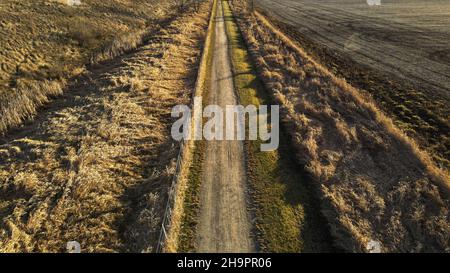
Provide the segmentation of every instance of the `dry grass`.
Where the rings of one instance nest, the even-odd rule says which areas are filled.
[[[31,123],[3,138],[0,148],[0,252],[53,252],[64,251],[67,242],[73,240],[80,242],[83,252],[104,252],[119,251],[144,252],[153,251],[159,235],[161,219],[175,167],[175,161],[179,146],[170,136],[170,127],[173,121],[170,115],[172,106],[189,102],[194,86],[194,80],[207,21],[207,8],[198,13],[188,11],[159,31],[135,52],[114,60],[80,77],[68,87],[62,98],[57,99]]]
[[[260,151],[261,140],[245,142],[247,178],[250,189],[251,210],[254,215],[254,228],[258,242],[258,249],[263,252],[275,253],[286,252],[329,252],[333,251],[329,232],[324,219],[318,212],[320,208],[316,192],[310,187],[308,178],[295,161],[289,145],[289,139],[282,129],[280,135],[280,147],[276,150],[269,152]],[[274,105],[273,101],[259,79],[250,58],[248,50],[236,24],[229,5],[224,1],[223,6],[227,32],[230,45],[234,84],[239,98],[239,102],[243,105]],[[268,49],[276,53],[276,48],[267,44]]]
[[[79,74],[85,70],[84,65],[109,59],[135,48],[144,42],[150,32],[163,22],[175,14],[173,6],[177,5],[176,1],[146,0],[131,1],[125,0],[102,1],[96,0],[84,0],[80,6],[70,6],[57,1],[39,0],[35,1],[5,0],[0,3],[0,98],[0,110],[2,114],[0,118],[0,134],[4,134],[10,127],[16,127],[36,113],[38,108],[56,94],[54,86],[59,85],[58,89],[63,89],[66,80]],[[59,95],[63,90],[57,90]],[[24,97],[23,101],[17,100]]]
[[[448,10],[449,2],[414,0],[402,3],[396,1],[383,4],[383,8],[387,13],[373,13],[371,9],[357,0],[330,1],[326,0],[316,3],[318,1],[300,0],[296,3],[281,0],[280,5],[272,5],[271,1],[259,0],[256,9],[262,12],[271,22],[291,39],[300,44],[307,53],[331,71],[358,89],[364,97],[371,96],[380,109],[384,111],[403,132],[414,139],[435,161],[437,165],[450,170],[450,114],[448,90],[450,89],[448,78],[440,76],[450,74],[448,64],[450,62],[438,47],[441,43],[448,44],[446,36],[438,33],[449,32],[432,23],[446,17],[444,10]],[[408,29],[399,30],[394,18],[400,18]],[[283,5],[302,5],[300,9],[283,10]],[[270,10],[283,11],[283,18],[278,16],[279,12],[270,12]],[[337,46],[343,40],[347,40],[346,46]],[[358,15],[368,20],[354,20]],[[355,24],[337,23],[342,21],[350,22],[355,21]],[[426,31],[417,31],[417,27],[429,29]],[[434,18],[421,21],[420,17]],[[298,17],[290,17],[297,12]],[[343,14],[338,10],[346,10]],[[375,32],[369,34],[368,29]],[[399,14],[407,14],[410,16],[403,16]],[[309,27],[299,28],[300,25]],[[359,34],[354,33],[358,28]]]
[[[246,12],[246,8],[242,1],[235,1],[234,10],[238,15],[240,28],[251,51],[261,77],[281,107],[283,123],[292,137],[298,159],[314,177],[322,193],[323,201],[323,212],[329,221],[336,245],[347,251],[362,252],[370,240],[380,241],[384,252],[433,252],[450,251],[449,199],[448,194],[450,180],[447,172],[436,167],[427,155],[423,152],[408,138],[370,101],[362,97],[360,92],[342,80],[337,78],[309,57],[298,45],[294,44],[270,25],[264,18]]]
[[[0,132],[5,132],[10,125],[15,124],[20,124],[24,118],[28,118],[35,114],[38,107],[48,102],[50,97],[60,95],[62,92],[62,88],[61,83],[53,81],[29,81],[19,81],[14,92],[8,93],[0,93]]]
[[[195,222],[198,204],[194,201],[198,199],[199,191],[199,182],[200,163],[203,159],[204,141],[196,142],[192,139],[184,142],[184,149],[182,155],[175,194],[172,216],[170,220],[171,224],[169,228],[163,251],[170,253],[193,250],[192,245],[192,233],[196,229],[185,222]],[[214,40],[215,22],[215,18],[217,1],[215,0],[210,4],[210,10],[208,28],[199,65],[194,93],[195,96],[208,97],[205,95],[209,92],[210,72],[210,66],[212,61]],[[195,135],[196,126],[192,126],[191,133]],[[191,236],[187,236],[190,232]]]

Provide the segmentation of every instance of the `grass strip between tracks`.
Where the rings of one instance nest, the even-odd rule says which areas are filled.
[[[256,219],[255,228],[260,249],[264,252],[322,252],[331,250],[329,234],[326,223],[321,216],[319,202],[314,191],[308,183],[308,177],[302,172],[302,168],[295,163],[295,159],[290,156],[289,140],[281,127],[280,138],[280,149],[270,152],[264,152],[260,151],[261,140],[245,142],[247,176],[251,194],[250,198],[253,215]],[[257,77],[246,46],[238,28],[231,10],[228,1],[223,1],[224,14],[231,55],[235,88],[241,104],[245,106],[251,104],[257,106],[263,104],[267,105],[272,104],[272,100],[262,83]]]

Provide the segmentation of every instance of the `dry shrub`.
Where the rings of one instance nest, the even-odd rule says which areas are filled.
[[[322,211],[328,220],[337,246],[347,251],[358,252],[366,251],[366,244],[372,240],[380,241],[383,252],[435,252],[450,251],[449,196],[449,174],[434,165],[429,156],[418,148],[414,141],[405,136],[372,102],[362,97],[360,92],[341,79],[337,78],[307,55],[300,47],[289,40],[261,16],[249,13],[244,1],[234,1],[233,9],[238,15],[238,22],[261,77],[281,109],[282,122],[291,135],[298,159],[312,175],[323,198]],[[288,60],[278,56],[289,56]]]

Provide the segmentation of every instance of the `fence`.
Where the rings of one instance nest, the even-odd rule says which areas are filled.
[[[177,158],[176,168],[168,194],[168,199],[162,221],[160,235],[157,243],[156,252],[159,253],[164,251],[164,247],[168,237],[168,232],[172,225],[172,215],[175,202],[180,172],[184,164],[184,155],[189,146],[189,142],[193,140],[183,140],[180,145],[180,149]],[[191,101],[191,105],[193,102],[195,97],[201,95],[204,81],[207,61],[211,40],[211,30],[213,26],[216,3],[217,0],[212,0],[210,16],[207,32],[198,72],[195,86]],[[192,130],[192,128],[188,128],[188,130]]]

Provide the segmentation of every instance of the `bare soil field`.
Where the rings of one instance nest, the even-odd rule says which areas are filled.
[[[189,103],[194,88],[195,78],[209,13],[209,3],[204,2],[197,13],[189,8],[162,28],[156,28],[143,45],[126,54],[95,66],[79,75],[71,81],[61,96],[50,103],[30,122],[0,138],[0,252],[54,252],[65,251],[66,243],[73,240],[80,242],[83,252],[152,252],[157,243],[162,217],[173,175],[179,146],[170,136],[170,130],[173,120],[170,114],[173,105]],[[98,1],[85,1],[92,4],[96,2],[104,13],[124,6],[106,6]],[[138,18],[139,9],[131,8],[130,18]],[[122,3],[131,5],[132,1]]]
[[[409,138],[363,93],[335,75],[308,55],[300,44],[295,43],[259,13],[250,13],[246,1],[233,1],[233,10],[260,77],[276,102],[280,105],[282,122],[291,138],[297,161],[310,173],[321,198],[321,211],[328,221],[335,246],[339,249],[352,252],[365,252],[370,241],[380,242],[382,252],[450,252],[449,200],[450,180],[448,172],[437,167],[427,154],[418,148],[414,141]]]
[[[82,5],[70,6],[59,0],[3,0],[0,4],[0,134],[5,133],[7,129],[21,124],[23,120],[28,119],[36,113],[38,107],[46,103],[52,98],[61,94],[68,79],[81,73],[86,69],[85,65],[89,63],[109,59],[141,44],[151,30],[156,28],[176,12],[176,1],[113,0],[109,1],[89,0],[81,1]]]
[[[271,18],[274,23],[293,39],[299,41],[307,52],[332,71],[374,98],[380,108],[393,118],[396,125],[409,135],[418,140],[419,144],[429,151],[434,160],[444,168],[450,168],[450,106],[450,2],[435,0],[427,1],[421,0],[381,1],[381,6],[370,6],[364,0],[296,0],[255,0],[255,7]]]

